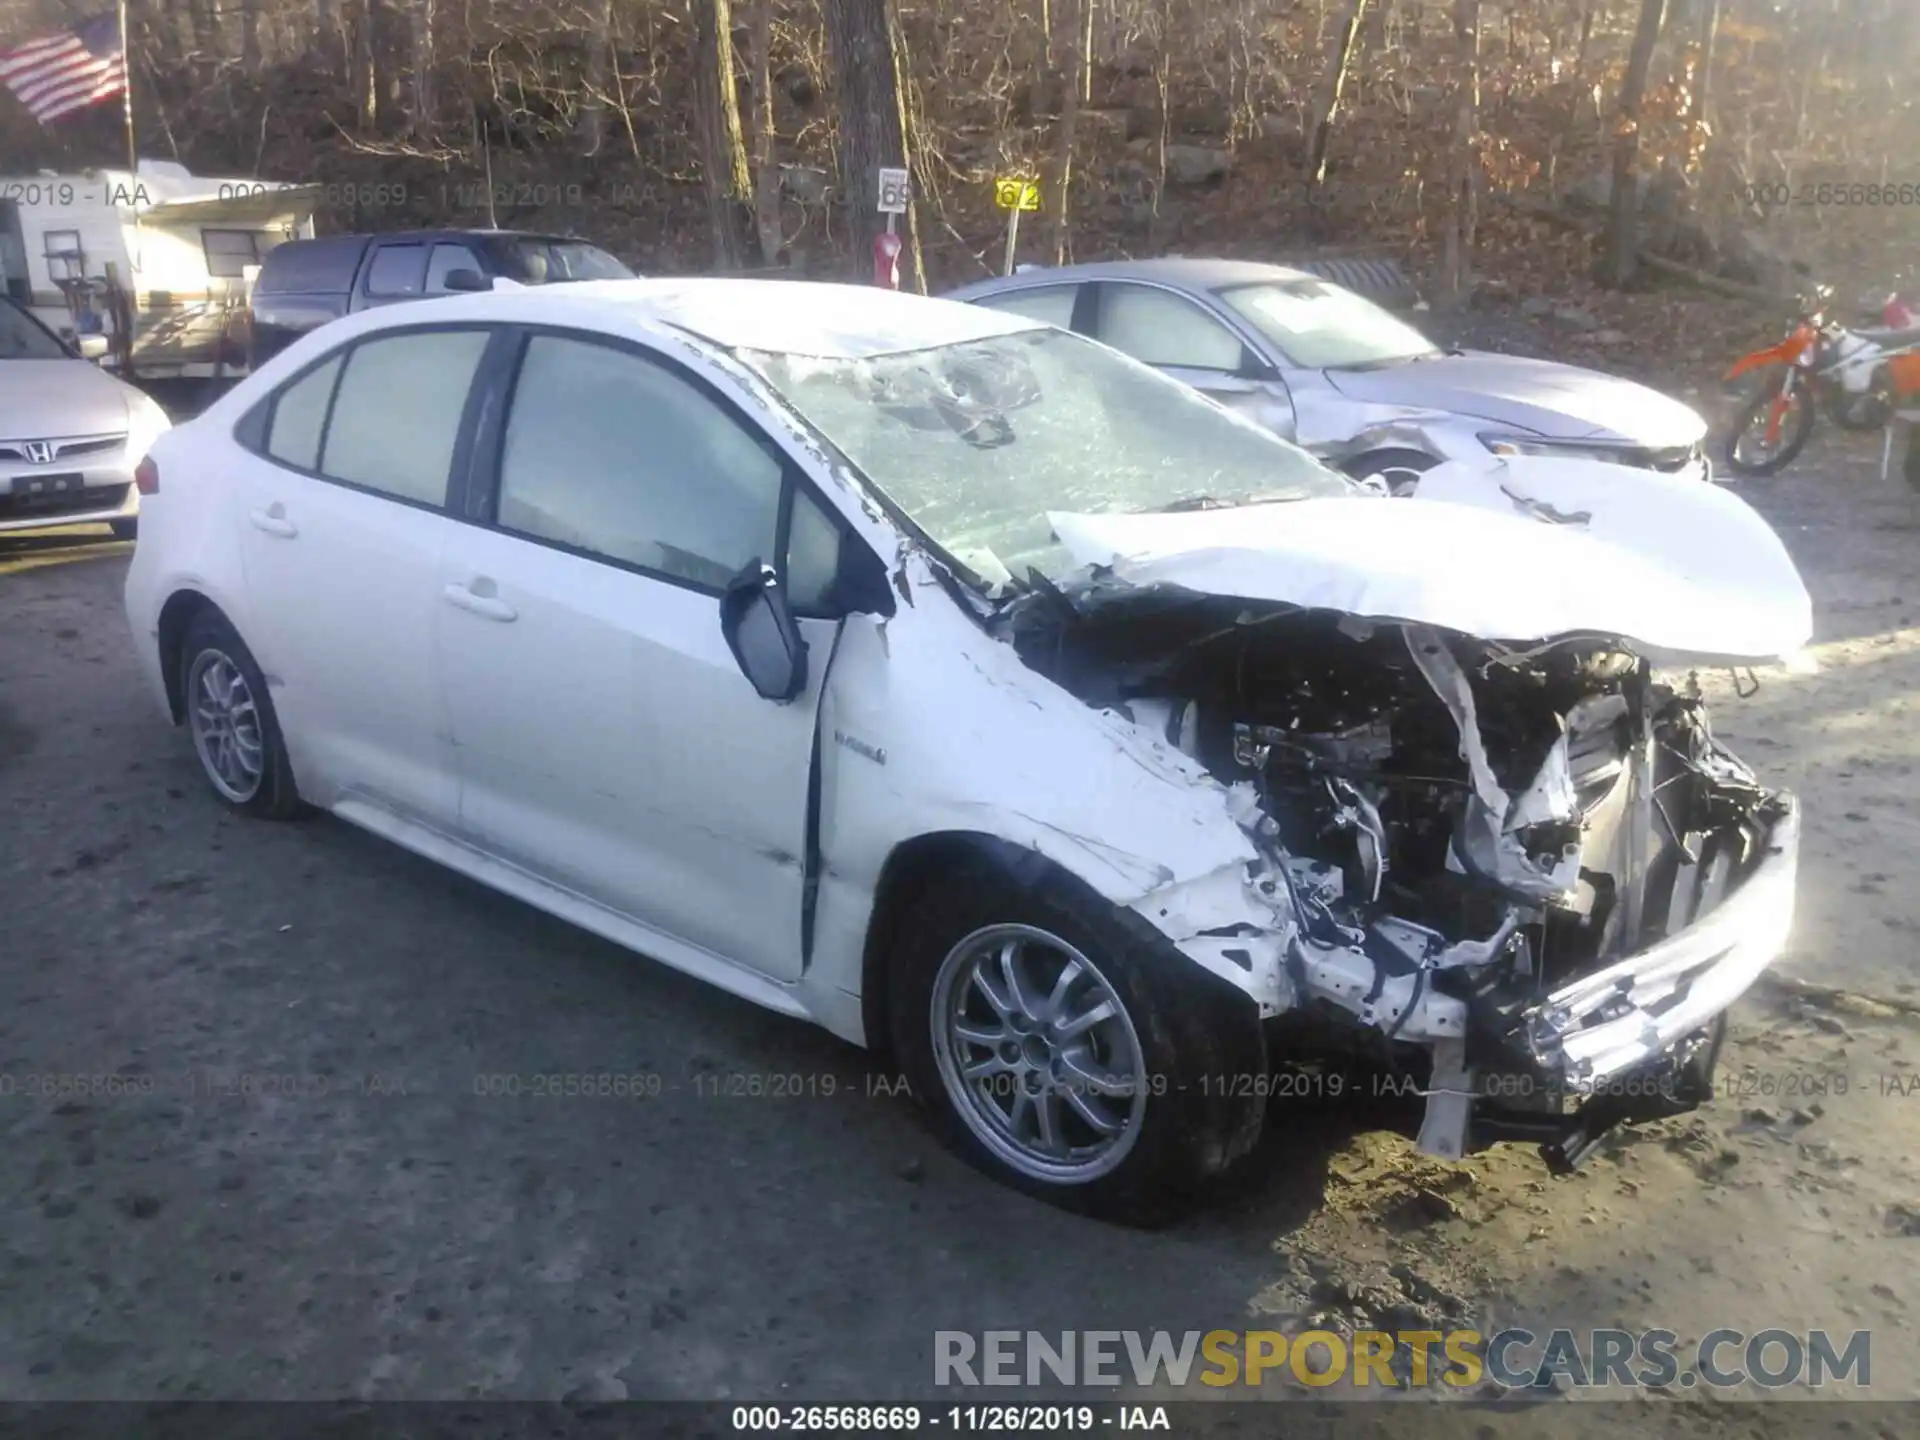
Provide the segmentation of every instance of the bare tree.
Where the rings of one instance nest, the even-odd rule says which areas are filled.
[[[1337,29],[1329,60],[1324,92],[1316,110],[1306,152],[1306,197],[1309,217],[1314,213],[1327,170],[1329,141],[1338,117],[1351,60],[1356,50],[1367,8],[1367,0],[1346,0],[1347,8],[1343,21]]]
[[[716,266],[724,270],[739,269],[744,261],[744,236],[754,188],[740,120],[734,64],[730,0],[690,0],[690,31],[694,47],[695,116]]]
[[[1054,151],[1042,192],[1051,217],[1050,247],[1056,264],[1067,263],[1071,220],[1071,189],[1076,135],[1083,90],[1091,70],[1091,19],[1093,0],[1077,0],[1084,12],[1084,23],[1070,23],[1079,19],[1066,7],[1070,0],[1062,0],[1055,35],[1063,40],[1068,53],[1060,116],[1056,127]]]
[[[1459,68],[1457,104],[1452,149],[1450,184],[1450,215],[1443,239],[1441,303],[1454,308],[1465,303],[1470,291],[1480,181],[1477,136],[1479,123],[1480,49],[1479,0],[1454,0],[1454,29]]]
[[[900,71],[901,42],[889,0],[823,0],[828,42],[838,89],[840,167],[848,208],[848,226],[857,265],[865,270],[875,239],[885,226],[877,211],[879,167],[911,167]],[[914,210],[910,205],[903,245],[903,284],[925,291]]]
[[[247,73],[252,74],[259,72],[262,61],[262,50],[260,32],[260,0],[244,0],[242,11],[242,64]]]
[[[1615,125],[1609,219],[1602,268],[1603,281],[1618,288],[1629,283],[1638,267],[1639,132],[1650,69],[1665,18],[1667,0],[1643,0],[1619,99]]]
[[[579,116],[580,132],[586,154],[597,155],[605,141],[606,109],[608,98],[613,89],[612,39],[613,25],[613,0],[594,0],[591,7],[592,23],[588,47],[586,85]]]
[[[375,31],[377,0],[359,0],[352,14],[352,44],[350,66],[350,81],[359,129],[364,132],[375,130],[379,120],[379,72],[376,64]]]
[[[1721,0],[1701,0],[1697,48],[1696,71],[1691,89],[1688,118],[1690,152],[1695,160],[1702,156],[1713,128],[1709,105],[1711,94],[1711,79],[1722,7]]]
[[[434,58],[435,0],[411,0],[412,82],[411,126],[416,134],[426,134],[431,130],[437,105],[433,72]]]
[[[781,213],[781,180],[777,157],[777,140],[771,67],[773,0],[750,0],[748,74],[754,105],[751,132],[755,229],[762,263],[769,268],[778,264],[784,241]]]

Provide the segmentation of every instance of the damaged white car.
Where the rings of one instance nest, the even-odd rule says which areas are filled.
[[[1058,1203],[1132,1220],[1162,1217],[1255,1145],[1273,1065],[1303,1033],[1423,1076],[1425,1149],[1447,1158],[1522,1137],[1569,1165],[1611,1124],[1690,1107],[1704,1098],[1726,1010],[1781,950],[1792,914],[1798,809],[1716,742],[1698,698],[1656,682],[1653,665],[1755,664],[1799,649],[1811,631],[1807,594],[1775,535],[1737,497],[1695,482],[1552,461],[1432,470],[1417,501],[1382,499],[1173,381],[1078,336],[987,310],[860,287],[719,280],[612,282],[465,297],[355,316],[304,339],[154,448],[126,605],[151,682],[228,804],[269,817],[318,806],[734,993],[892,1053],[950,1142],[986,1169]]]

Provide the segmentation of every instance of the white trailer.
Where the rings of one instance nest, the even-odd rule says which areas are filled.
[[[131,313],[133,371],[142,380],[244,373],[247,282],[266,252],[289,238],[311,238],[319,189],[248,178],[197,176],[170,162],[141,160],[137,174],[110,169],[0,177],[0,288],[69,340],[113,331],[113,291],[125,294]],[[121,345],[113,343],[102,363],[114,367]]]

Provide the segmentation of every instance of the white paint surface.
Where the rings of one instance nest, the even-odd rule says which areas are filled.
[[[1082,564],[1112,564],[1120,578],[1136,584],[1174,584],[1207,593],[1432,625],[1491,640],[1533,642],[1581,632],[1623,637],[1659,661],[1767,662],[1800,650],[1811,636],[1811,601],[1786,549],[1758,513],[1724,488],[1596,462],[1533,459],[1473,466],[1457,461],[1428,472],[1411,501],[1359,496],[1167,515],[1051,515],[1057,534]],[[1527,504],[1590,517],[1583,524],[1542,520]]]

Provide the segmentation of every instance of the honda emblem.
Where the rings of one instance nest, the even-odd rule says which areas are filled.
[[[42,465],[51,463],[54,457],[54,448],[51,441],[26,441],[23,446],[26,459],[30,463]]]

